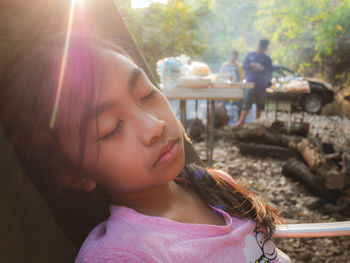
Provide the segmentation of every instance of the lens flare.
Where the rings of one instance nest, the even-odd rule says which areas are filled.
[[[70,40],[72,28],[73,19],[74,15],[74,11],[76,3],[76,0],[72,0],[71,3],[70,7],[70,11],[68,21],[67,29],[64,47],[61,63],[59,76],[59,80],[56,95],[55,101],[50,121],[50,128],[54,128],[57,110],[59,105],[61,92],[62,88],[62,83],[63,83],[66,65],[67,57],[69,49]]]

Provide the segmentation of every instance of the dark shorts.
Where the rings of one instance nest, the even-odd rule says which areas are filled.
[[[249,111],[251,108],[253,103],[255,103],[258,110],[263,110],[265,105],[265,89],[260,89],[254,88],[252,89],[246,89],[245,97],[243,103],[242,110],[247,111]]]

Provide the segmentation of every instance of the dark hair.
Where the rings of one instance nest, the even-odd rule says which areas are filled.
[[[259,47],[265,49],[267,48],[269,44],[269,40],[267,39],[261,39],[259,42]]]
[[[2,85],[0,91],[0,117],[6,133],[23,167],[26,174],[48,202],[57,221],[70,238],[77,243],[81,243],[88,232],[104,218],[108,217],[108,208],[109,198],[99,187],[91,193],[87,193],[60,187],[60,177],[66,173],[67,162],[62,153],[58,136],[57,123],[51,128],[50,124],[57,114],[53,108],[57,97],[57,92],[62,62],[65,58],[66,67],[63,87],[60,94],[61,99],[58,108],[64,124],[70,126],[78,124],[76,131],[79,135],[79,153],[81,162],[84,154],[85,133],[87,122],[84,118],[93,106],[98,104],[99,95],[103,76],[103,69],[102,52],[103,48],[116,51],[127,56],[121,49],[109,43],[88,35],[72,35],[67,56],[63,58],[65,39],[65,34],[58,34],[50,38],[23,46],[12,56],[8,58],[0,77]]]
[[[204,168],[194,164],[186,165],[181,174],[181,176],[185,182],[189,183],[192,187],[202,199],[204,201],[213,207],[219,208],[225,211],[232,216],[242,218],[248,218],[253,220],[266,229],[268,237],[272,237],[276,225],[284,222],[277,211],[277,210],[269,206],[250,191],[242,186],[232,179],[221,175],[213,170]]]
[[[57,88],[64,45],[64,38],[60,36],[55,36],[38,45],[23,49],[16,57],[9,60],[0,78],[2,85],[0,92],[0,116],[7,134],[27,174],[48,202],[59,224],[70,238],[80,245],[88,233],[94,226],[107,218],[109,198],[105,192],[97,187],[94,191],[87,193],[80,191],[59,188],[60,176],[65,172],[66,162],[61,150],[56,129],[50,127],[50,122],[56,97]],[[80,135],[80,147],[79,152],[82,160],[84,153],[85,130],[87,123],[82,117],[94,105],[98,105],[99,94],[101,87],[95,88],[103,79],[103,62],[101,50],[110,49],[127,56],[121,49],[109,43],[88,36],[72,35],[66,63],[67,67],[61,97],[66,99],[61,100],[65,125],[80,123],[77,131]],[[249,191],[235,183],[203,168],[193,165],[186,165],[179,177],[194,189],[204,201],[213,206],[220,206],[232,216],[250,218],[266,228],[271,237],[275,223],[281,222],[277,212],[260,201]]]

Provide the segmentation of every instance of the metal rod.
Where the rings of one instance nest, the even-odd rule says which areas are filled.
[[[206,158],[209,163],[210,161],[210,155],[209,150],[210,152],[209,141],[209,137],[210,131],[209,133],[210,129],[209,127],[210,125],[210,120],[209,99],[207,99],[206,104],[206,117],[207,121],[206,126],[206,143],[207,149],[206,154],[207,158]]]
[[[180,100],[180,117],[181,123],[183,124],[185,131],[186,129],[187,124],[186,111],[186,100]]]
[[[209,166],[211,167],[213,163],[213,156],[214,138],[214,131],[215,113],[215,100],[211,100],[211,105],[210,124],[209,141]]]
[[[319,237],[342,236],[350,236],[350,221],[341,221],[343,222],[320,223],[297,224],[277,225],[276,230],[273,236],[275,238],[300,238]]]

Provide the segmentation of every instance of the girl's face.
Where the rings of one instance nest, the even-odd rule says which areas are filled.
[[[91,107],[91,113],[88,117],[88,121],[83,162],[79,166],[79,139],[78,126],[59,131],[61,143],[63,151],[70,163],[77,167],[81,167],[83,173],[106,190],[110,194],[114,197],[121,193],[125,194],[143,191],[166,183],[178,176],[184,165],[184,151],[182,130],[165,96],[156,89],[148,79],[143,71],[127,58],[117,53],[110,51],[104,51],[103,55],[105,59],[103,71],[105,75],[97,107]],[[98,90],[95,95],[98,97]]]

